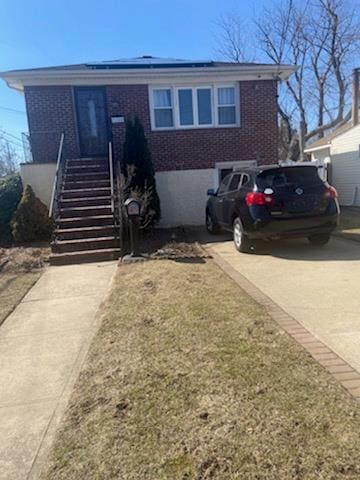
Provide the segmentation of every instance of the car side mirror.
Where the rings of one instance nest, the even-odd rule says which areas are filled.
[[[213,189],[208,189],[207,191],[207,195],[210,196],[216,196],[216,191]]]

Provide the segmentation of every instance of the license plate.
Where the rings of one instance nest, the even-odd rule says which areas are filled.
[[[316,203],[314,197],[308,197],[306,198],[298,198],[287,204],[287,210],[291,213],[298,213],[308,211],[310,211],[314,209]]]

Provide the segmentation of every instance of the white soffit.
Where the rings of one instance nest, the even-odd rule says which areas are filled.
[[[0,77],[7,82],[8,86],[22,92],[25,86],[70,85],[113,85],[136,84],[174,84],[178,85],[185,84],[211,83],[260,80],[285,80],[295,71],[297,67],[269,65],[271,66],[225,66],[213,67],[185,68],[130,69],[115,70],[111,69],[67,69],[61,70],[56,69],[20,70],[0,73]]]

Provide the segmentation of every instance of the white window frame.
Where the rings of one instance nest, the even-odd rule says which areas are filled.
[[[175,124],[175,128],[180,129],[207,128],[215,126],[214,117],[214,100],[213,87],[210,85],[199,85],[195,86],[179,86],[175,88],[175,117],[176,119]],[[180,125],[180,119],[179,92],[181,90],[192,90],[193,119],[194,121],[192,125]],[[210,89],[210,97],[212,118],[212,122],[208,124],[200,124],[198,116],[198,108],[197,91],[200,89]]]
[[[164,86],[160,85],[162,86],[157,86],[151,87],[149,98],[150,112],[151,124],[152,130],[158,130],[156,131],[167,130],[171,130],[175,128],[176,121],[175,118],[175,104],[174,91],[173,87],[169,86]],[[171,108],[172,112],[172,120],[173,126],[156,127],[155,118],[155,109],[168,109]],[[155,107],[154,102],[154,90],[170,90],[171,98],[171,107]]]
[[[236,85],[232,84],[220,84],[215,86],[214,96],[215,100],[215,117],[218,128],[223,128],[240,127],[240,101],[239,88],[236,88]],[[218,90],[222,88],[228,88],[230,87],[234,87],[235,115],[235,124],[219,124],[219,113],[218,111],[219,107],[234,106],[232,105],[219,105],[218,100]]]
[[[175,90],[175,128],[182,129],[190,129],[195,127],[197,118],[196,115],[197,109],[197,105],[194,100],[194,91],[193,87],[189,86],[182,86],[180,87],[176,87]],[[181,90],[190,90],[191,92],[192,97],[193,117],[193,124],[189,125],[181,125],[180,120],[180,113],[179,92]]]
[[[213,128],[236,128],[240,127],[240,101],[239,82],[213,84],[179,85],[153,85],[149,86],[149,100],[151,127],[152,131],[177,130],[202,129]],[[173,119],[173,127],[155,127],[154,95],[153,90],[170,90],[171,92]],[[233,87],[235,91],[235,107],[236,123],[234,124],[219,125],[218,120],[218,103],[217,99],[218,93],[217,88],[227,88],[229,87]],[[194,123],[191,125],[180,125],[180,114],[178,94],[179,90],[192,90],[193,115]],[[210,89],[211,96],[212,124],[199,124],[198,111],[197,90],[201,89]]]

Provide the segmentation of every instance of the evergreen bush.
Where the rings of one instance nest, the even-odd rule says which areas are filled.
[[[130,196],[137,197],[140,201],[142,205],[141,224],[142,228],[146,228],[153,225],[159,221],[161,216],[160,203],[156,188],[155,173],[150,152],[142,123],[137,116],[133,121],[129,119],[126,123],[126,127],[125,140],[123,148],[123,157],[122,170],[126,179],[125,194],[125,198],[129,198]]]
[[[20,176],[21,175],[16,174],[0,179],[0,242],[4,244],[11,243],[12,239],[11,228],[11,220],[21,199],[22,191],[22,184]]]
[[[11,222],[12,234],[15,241],[19,243],[24,243],[49,240],[51,236],[53,224],[52,220],[48,215],[48,209],[35,195],[31,187],[27,185],[24,191],[20,202]]]

